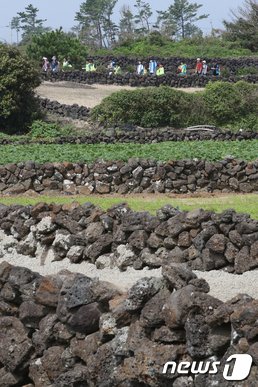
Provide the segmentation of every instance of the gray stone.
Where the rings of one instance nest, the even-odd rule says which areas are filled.
[[[156,278],[152,277],[148,278],[148,276],[137,281],[136,284],[131,287],[128,292],[128,297],[125,302],[126,309],[129,311],[134,311],[142,308],[143,305],[160,290],[163,285],[164,287],[164,285],[161,279]]]

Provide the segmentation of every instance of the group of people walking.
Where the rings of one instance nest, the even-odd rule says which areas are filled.
[[[143,64],[140,60],[136,66],[136,72],[139,76],[144,75],[152,75],[161,76],[165,74],[165,70],[164,66],[160,63],[158,63],[155,59],[151,59],[148,64]],[[220,76],[220,67],[218,63],[215,64],[208,67],[206,60],[202,60],[199,58],[197,58],[195,67],[194,72],[199,76],[206,76],[209,74],[215,76]],[[50,62],[46,56],[41,59],[43,60],[42,69],[45,72],[51,71],[53,73],[57,73],[60,69],[60,63],[54,55]],[[111,61],[107,68],[109,75],[113,74],[117,75],[122,74],[122,70],[120,65],[114,61]],[[180,76],[186,76],[188,73],[187,65],[185,62],[181,62],[177,69],[177,74]],[[81,68],[87,72],[95,72],[96,68],[92,60],[87,60],[85,67]],[[61,67],[62,71],[68,70],[73,68],[73,67],[69,59],[64,58]]]
[[[165,74],[165,70],[163,65],[160,62],[159,65],[155,59],[151,59],[149,63],[149,64],[144,66],[140,60],[136,68],[136,73],[139,75],[147,75],[147,74],[160,76]]]
[[[63,70],[70,69],[74,68],[73,67],[69,59],[64,58],[64,59],[61,65],[60,64],[60,62],[58,61],[56,56],[54,56],[50,59],[52,60],[50,62],[47,57],[43,57],[42,60],[42,71],[47,73],[48,72],[57,73],[60,69],[60,65],[61,66]]]
[[[216,76],[220,76],[220,67],[218,63],[215,64],[210,66],[210,69],[208,66],[206,62],[206,60],[202,60],[199,58],[197,58],[196,66],[195,70],[196,74],[205,76],[209,74],[208,73],[210,70],[210,74]]]
[[[150,61],[148,66],[144,66],[140,60],[136,68],[136,73],[139,75],[147,75],[147,74],[160,76],[165,74],[165,70],[163,65],[162,64],[158,64],[156,60],[150,60]],[[208,74],[216,76],[220,76],[220,68],[219,64],[212,65],[211,67],[208,67],[206,60],[202,60],[199,58],[197,58],[195,69],[195,73],[201,76],[207,76]],[[187,65],[185,62],[181,62],[177,69],[177,74],[180,76],[186,76],[188,73]]]

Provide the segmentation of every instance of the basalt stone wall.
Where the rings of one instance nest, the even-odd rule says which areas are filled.
[[[144,64],[148,66],[150,59],[155,59],[158,63],[162,63],[167,70],[175,73],[177,69],[181,62],[186,63],[189,69],[194,69],[196,65],[196,58],[169,57],[166,58],[162,57],[149,57],[145,58],[141,57],[134,58],[119,56],[121,57],[105,56],[106,57],[98,56],[94,56],[90,58],[97,66],[100,65],[107,67],[110,62],[114,60],[117,63],[123,68],[127,69],[127,66],[132,66],[136,67],[139,60]],[[258,63],[258,57],[243,57],[241,58],[201,58],[206,60],[208,66],[218,63],[222,68],[227,68],[231,74],[235,74],[237,70],[241,69],[245,67],[257,67]]]
[[[144,267],[157,268],[168,263],[186,263],[191,269],[204,271],[224,269],[239,274],[258,267],[258,221],[252,220],[248,214],[239,214],[232,210],[226,210],[221,215],[202,210],[196,210],[189,212],[180,211],[168,205],[160,209],[155,216],[145,212],[134,212],[125,205],[116,206],[106,211],[87,203],[81,206],[77,203],[62,206],[54,204],[49,205],[41,203],[35,206],[0,206],[0,219],[1,239],[0,256],[4,257],[7,252],[12,252],[12,248],[21,254],[40,258],[43,263],[48,254],[54,255],[54,260],[61,260],[67,258],[75,264],[85,260],[93,263],[100,269],[118,267],[121,271],[132,265],[136,270],[140,270]]]
[[[74,72],[61,72],[54,74],[43,74],[42,76],[44,80],[73,82],[92,85],[93,84],[104,84],[129,85],[133,87],[137,87],[160,86],[165,85],[173,87],[187,88],[192,87],[205,87],[210,82],[214,82],[218,80],[230,82],[234,83],[240,80],[244,80],[247,82],[255,84],[258,82],[258,75],[238,76],[233,74],[227,77],[202,76],[198,76],[194,74],[185,76],[180,76],[173,72],[166,72],[166,74],[162,76],[149,76],[151,75],[140,76],[134,73],[128,73],[121,75],[115,75],[106,73],[94,72],[72,71]]]
[[[142,278],[126,294],[122,294],[111,284],[81,275],[67,272],[44,277],[25,268],[12,266],[4,262],[0,266],[0,303],[1,307],[0,324],[0,374],[2,387],[19,386],[54,387],[87,386],[124,387],[165,387],[172,386],[209,387],[213,385],[232,386],[232,381],[227,381],[222,377],[226,361],[233,354],[247,353],[254,359],[249,378],[236,384],[240,387],[256,387],[258,375],[258,352],[256,323],[258,318],[258,301],[246,295],[240,295],[225,303],[209,295],[209,285],[203,280],[198,278],[188,269],[181,265],[167,265],[163,267],[163,278]],[[212,362],[216,361],[218,373],[214,374],[191,372],[187,374],[171,373],[171,367],[163,374],[164,365],[172,360],[178,365],[180,361],[189,361],[196,371],[200,364],[213,370]]]
[[[57,138],[39,139],[22,138],[21,140],[9,138],[0,138],[0,145],[10,145],[8,144],[23,145],[32,143],[45,144],[96,144],[103,143],[107,144],[124,143],[138,143],[142,144],[149,143],[157,143],[169,141],[177,142],[180,141],[202,141],[206,140],[223,141],[241,141],[258,139],[258,132],[253,131],[249,131],[242,129],[238,131],[223,130],[210,126],[202,126],[183,129],[165,128],[140,128],[131,124],[127,124],[114,128],[108,128],[104,130],[92,128],[93,134],[74,136],[61,136]],[[42,109],[44,113],[86,121],[90,110],[82,106],[74,105],[70,106],[71,109],[67,109],[67,105],[63,105],[55,101],[45,100],[41,100]]]
[[[39,98],[40,108],[43,113],[47,113],[56,115],[62,117],[68,117],[72,119],[88,120],[87,119],[90,113],[90,109],[84,106],[79,106],[78,104],[68,105],[64,104],[60,104],[59,102],[47,99]]]
[[[163,193],[187,193],[204,191],[209,192],[238,192],[249,193],[258,191],[258,161],[250,162],[231,159],[227,159],[217,162],[210,162],[199,160],[185,160],[162,162],[140,159],[131,159],[127,161],[98,161],[93,164],[75,163],[50,163],[40,164],[33,162],[24,162],[0,166],[0,194],[19,194],[31,190],[43,194],[50,191],[63,192],[67,194],[106,194],[115,192],[120,194],[133,193],[152,193],[156,192]]]

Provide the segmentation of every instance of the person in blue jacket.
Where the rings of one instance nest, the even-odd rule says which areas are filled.
[[[155,75],[157,70],[157,62],[154,60],[150,60],[149,65],[149,72],[151,75]]]

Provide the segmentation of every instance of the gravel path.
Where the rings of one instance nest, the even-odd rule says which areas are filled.
[[[63,104],[76,104],[85,106],[91,108],[97,105],[106,97],[117,91],[124,90],[134,90],[134,88],[127,86],[105,85],[94,84],[93,86],[90,85],[78,84],[70,82],[64,82],[64,81],[56,83],[46,81],[41,84],[36,90],[38,95],[43,98],[48,98],[51,100],[55,100]],[[192,92],[201,91],[201,88],[184,88],[180,90],[188,92]]]
[[[117,269],[108,269],[98,270],[95,265],[87,262],[83,262],[79,264],[72,264],[67,258],[61,261],[53,261],[50,253],[42,266],[39,258],[33,258],[17,254],[15,250],[13,250],[8,253],[5,253],[1,259],[0,257],[0,263],[6,261],[13,265],[26,267],[33,271],[37,272],[43,275],[55,274],[62,270],[68,270],[72,272],[79,272],[90,277],[99,277],[100,280],[107,281],[112,283],[124,291],[128,289],[140,278],[153,276],[158,277],[161,275],[161,269],[150,270],[145,268],[145,269],[137,271],[132,268],[128,268],[127,271],[121,272]],[[204,278],[209,284],[211,289],[210,292],[211,295],[224,301],[231,299],[239,293],[246,293],[254,298],[258,299],[258,293],[257,270],[255,271],[247,272],[242,275],[234,275],[221,271],[199,272],[195,272],[200,278]]]

